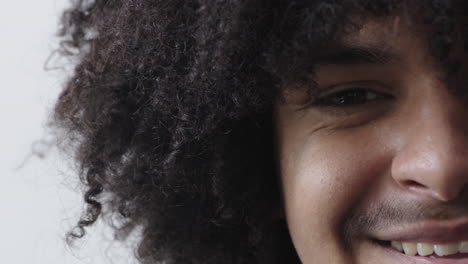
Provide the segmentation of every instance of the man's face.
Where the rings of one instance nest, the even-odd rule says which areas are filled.
[[[320,103],[303,108],[309,98],[305,89],[293,88],[285,90],[285,101],[277,104],[276,115],[282,188],[286,218],[293,242],[302,262],[306,264],[321,263],[420,263],[457,264],[468,263],[468,255],[456,252],[468,250],[468,194],[465,189],[468,178],[468,107],[463,89],[468,89],[468,78],[466,66],[462,64],[458,72],[449,75],[430,54],[424,29],[399,18],[392,18],[382,22],[368,22],[359,30],[342,39],[336,50],[331,50],[317,65],[315,75]],[[464,63],[464,54],[456,46],[449,56]],[[398,250],[403,244],[406,254]]]

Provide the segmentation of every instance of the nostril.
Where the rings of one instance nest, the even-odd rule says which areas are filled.
[[[412,180],[407,180],[403,182],[403,184],[405,187],[416,188],[428,188],[424,185],[419,183],[419,182]]]
[[[455,188],[445,189],[441,188],[437,189],[438,188],[433,188],[429,185],[425,185],[420,183],[420,182],[412,180],[407,180],[400,182],[400,186],[406,189],[415,193],[427,195],[435,199],[446,202],[447,201],[452,200],[461,195],[460,192],[463,190]]]

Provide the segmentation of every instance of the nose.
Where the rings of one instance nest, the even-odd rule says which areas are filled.
[[[402,143],[392,162],[391,172],[394,179],[399,185],[407,190],[442,201],[448,201],[457,198],[465,187],[468,180],[468,140],[467,133],[468,117],[466,109],[456,98],[448,94],[423,95],[414,102],[401,120],[404,132],[397,136],[403,138]]]

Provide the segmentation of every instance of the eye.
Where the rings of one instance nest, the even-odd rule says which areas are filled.
[[[337,92],[331,93],[324,95],[318,95],[312,100],[311,105],[318,106],[343,107],[349,107],[354,106],[361,105],[380,99],[387,97],[380,93],[364,88],[349,88],[351,89],[342,90]]]

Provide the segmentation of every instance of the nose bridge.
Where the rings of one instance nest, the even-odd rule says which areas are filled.
[[[468,180],[468,143],[466,129],[468,119],[464,116],[465,111],[456,102],[456,98],[440,93],[419,98],[402,120],[407,128],[404,143],[394,158],[392,165],[392,175],[400,186],[437,199],[446,201],[456,198],[463,188]]]

